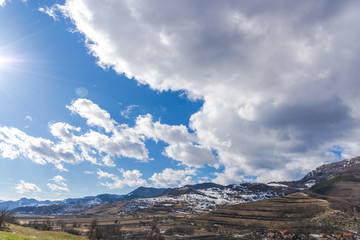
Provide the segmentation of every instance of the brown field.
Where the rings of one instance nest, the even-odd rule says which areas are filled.
[[[51,224],[53,230],[58,231],[68,229],[72,229],[85,237],[93,219],[97,217],[99,226],[107,231],[131,237],[127,239],[147,239],[150,233],[160,234],[166,239],[188,238],[193,239],[233,239],[248,233],[260,230],[288,230],[293,233],[307,233],[326,232],[333,233],[343,231],[336,226],[340,225],[354,230],[360,225],[343,212],[332,209],[332,203],[320,198],[315,194],[311,196],[304,193],[296,193],[283,197],[279,197],[255,202],[239,204],[218,209],[211,212],[200,214],[175,214],[174,209],[181,210],[182,206],[181,202],[174,202],[158,203],[146,209],[139,210],[136,214],[126,215],[119,212],[124,203],[109,203],[89,211],[84,215],[41,218],[27,217],[23,216],[19,219],[24,225],[38,222]],[[340,223],[335,221],[332,219],[339,219]]]
[[[336,231],[336,229],[329,225],[312,220],[319,215],[326,216],[324,213],[331,211],[330,202],[322,199],[311,197],[303,193],[296,193],[284,197],[280,197],[256,202],[240,204],[223,208],[207,213],[202,214],[198,219],[194,221],[196,225],[204,227],[211,231],[229,231],[241,234],[250,230],[272,229],[276,230],[285,229],[295,233],[300,232],[313,232]]]

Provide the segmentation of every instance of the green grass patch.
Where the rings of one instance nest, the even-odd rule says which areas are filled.
[[[88,239],[80,236],[77,236],[62,232],[46,231],[39,231],[34,229],[28,228],[23,227],[15,225],[10,225],[10,230],[11,231],[7,232],[0,231],[0,239],[3,240],[35,240],[33,239],[40,240],[83,240]]]
[[[336,177],[332,179],[322,182],[319,183],[311,187],[310,190],[316,193],[323,194],[324,194],[329,190],[330,190],[333,184],[340,182],[346,182],[350,181],[355,182],[360,182],[360,178],[356,178],[352,175],[348,175],[346,176],[342,176]]]

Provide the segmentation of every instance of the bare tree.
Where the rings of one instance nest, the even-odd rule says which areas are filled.
[[[105,237],[105,233],[103,228],[99,226],[98,221],[98,219],[93,219],[90,225],[89,230],[89,231],[88,235],[89,239],[94,240],[99,240],[104,238]]]
[[[94,239],[95,235],[96,229],[98,226],[98,221],[97,219],[93,219],[91,223],[89,229],[89,231],[88,236],[89,234],[89,239]]]
[[[63,232],[66,227],[66,222],[64,220],[60,219],[57,221],[57,226],[60,227],[60,228]]]
[[[15,215],[10,211],[9,212],[6,208],[2,208],[1,210],[0,208],[0,230],[8,230],[9,228],[9,224],[11,223],[15,223],[16,221]]]

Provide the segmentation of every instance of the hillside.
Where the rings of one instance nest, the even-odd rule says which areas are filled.
[[[66,233],[62,232],[46,231],[39,231],[34,229],[28,228],[23,227],[15,225],[10,225],[10,231],[8,232],[0,231],[0,239],[13,240],[25,240],[29,239],[46,240],[83,240],[87,239],[87,238]]]
[[[130,214],[138,212],[155,213],[161,212],[162,214],[167,213],[191,213],[209,211],[223,206],[227,206],[245,202],[255,201],[279,196],[283,196],[300,190],[282,186],[271,186],[264,184],[252,183],[236,184],[225,186],[207,183],[208,184],[194,185],[189,185],[179,188],[177,188],[159,197],[147,198],[141,198],[118,202],[110,202],[102,204],[84,212],[84,215],[109,215]]]
[[[306,182],[312,180],[318,182],[320,182],[325,181],[331,177],[341,173],[351,173],[360,176],[360,172],[358,171],[360,168],[360,157],[357,157],[350,159],[323,165],[308,173],[304,178],[299,181],[303,182]]]
[[[360,178],[354,176],[344,172],[332,177],[325,181],[318,183],[308,190],[308,193],[311,195],[331,202],[331,207],[335,209],[356,217],[360,217]]]
[[[339,205],[338,201],[345,202],[351,208],[356,208],[360,203],[360,157],[355,158],[334,163],[323,165],[310,172],[301,180],[289,182],[275,182],[267,184],[257,183],[252,183],[232,184],[227,186],[211,183],[204,183],[175,188],[162,188],[140,187],[125,195],[104,194],[100,195],[73,199],[67,199],[63,201],[50,204],[49,202],[38,202],[34,199],[27,199],[23,198],[16,202],[11,202],[12,206],[18,205],[22,206],[12,210],[16,213],[21,214],[50,215],[68,214],[93,215],[105,215],[130,214],[141,211],[156,205],[158,209],[167,209],[168,213],[189,213],[209,211],[220,207],[283,196],[304,190],[312,187],[310,194],[323,194],[321,198],[326,199]],[[179,203],[181,207],[176,209],[169,207],[171,204],[176,205]],[[5,201],[0,204],[6,204]]]
[[[183,203],[182,212],[198,212],[211,210],[221,206],[225,206],[245,202],[253,201],[270,198],[278,196],[282,196],[299,191],[299,189],[293,188],[283,185],[277,185],[254,183],[233,184],[226,186],[210,183],[200,183],[202,184],[189,185],[178,188],[154,188],[140,187],[126,195],[114,195],[104,194],[93,197],[89,197],[74,199],[67,199],[60,203],[51,205],[40,206],[32,204],[29,206],[24,206],[13,209],[16,214],[50,215],[73,214],[80,214],[84,213],[86,215],[95,213],[104,215],[111,214],[132,213],[154,205],[155,203],[171,201],[179,201]],[[113,209],[106,210],[107,206],[116,206],[116,211]]]
[[[358,225],[354,218],[331,208],[331,203],[322,199],[313,197],[303,193],[295,193],[284,197],[280,197],[254,202],[239,204],[218,209],[208,213],[204,213],[193,222],[197,225],[215,229],[213,231],[219,231],[219,229],[235,229],[248,231],[251,230],[253,231],[261,229],[274,229],[278,230],[285,229],[293,233],[302,232],[331,232],[342,231],[347,227],[352,227],[354,231]],[[336,220],[336,217],[343,219],[340,225]]]
[[[358,221],[360,210],[360,181],[358,160],[351,159],[336,163],[324,165],[309,173],[302,179],[294,182],[272,183],[267,184],[257,183],[251,183],[233,184],[226,186],[210,183],[195,184],[173,189],[161,189],[141,187],[126,195],[119,200],[105,202],[91,207],[82,212],[76,212],[80,209],[75,209],[72,214],[54,216],[54,211],[49,211],[47,216],[23,216],[23,222],[30,225],[41,217],[45,222],[48,217],[55,226],[60,219],[70,226],[75,221],[81,226],[86,228],[94,218],[98,218],[100,224],[104,229],[121,228],[121,234],[130,238],[136,236],[146,237],[155,226],[167,239],[176,239],[179,234],[185,239],[230,239],[254,236],[254,233],[258,233],[262,236],[272,232],[288,231],[288,232],[305,238],[310,233],[340,234],[360,231],[360,225]],[[29,212],[33,209],[55,209],[60,206],[29,207]],[[87,203],[85,198],[84,202],[79,199],[66,207]]]

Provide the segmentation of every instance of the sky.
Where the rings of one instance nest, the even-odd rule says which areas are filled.
[[[117,1],[73,0],[50,1],[30,0],[0,0],[0,200],[17,199],[24,196],[42,199],[61,199],[109,193],[125,194],[140,186],[157,187],[173,187],[204,182],[213,182],[225,185],[250,181],[263,182],[300,179],[309,171],[323,164],[360,155],[359,122],[360,116],[359,71],[360,3],[356,1],[275,1],[187,0],[182,1],[156,0]]]

